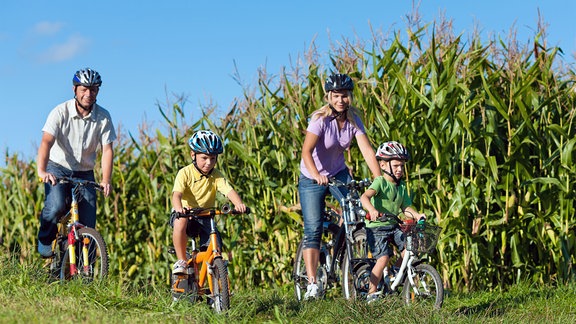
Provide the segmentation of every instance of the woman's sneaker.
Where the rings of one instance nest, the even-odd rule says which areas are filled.
[[[307,290],[304,296],[304,300],[314,299],[318,297],[318,285],[314,283],[309,283],[307,287]]]
[[[186,267],[187,269],[187,262],[183,260],[179,260],[174,263],[172,274],[186,274],[187,272]]]
[[[366,300],[368,304],[369,304],[377,300],[378,300],[380,293],[378,292],[374,293],[372,293],[367,295]]]

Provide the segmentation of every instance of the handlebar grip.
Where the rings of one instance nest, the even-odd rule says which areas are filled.
[[[232,214],[238,215],[239,214],[249,214],[251,213],[251,209],[248,207],[246,207],[246,211],[242,213],[243,212],[239,212],[235,210],[232,211]]]

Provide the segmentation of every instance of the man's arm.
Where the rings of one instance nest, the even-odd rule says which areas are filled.
[[[46,172],[46,168],[48,163],[51,149],[55,142],[55,138],[51,133],[43,132],[40,146],[38,150],[37,159],[37,171],[39,178],[41,178],[44,183],[50,182],[53,185],[57,184],[54,175],[50,174]]]
[[[102,167],[102,179],[100,184],[104,189],[104,195],[108,197],[111,192],[111,180],[114,154],[113,149],[113,145],[114,144],[110,143],[103,146],[102,159],[101,163]]]

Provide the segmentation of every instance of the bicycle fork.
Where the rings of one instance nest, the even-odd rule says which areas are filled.
[[[67,236],[68,244],[70,271],[71,276],[78,274],[78,271],[76,261],[76,243],[79,238],[77,231],[79,227],[78,224],[73,223],[69,225],[68,238]],[[83,269],[82,269],[85,274],[89,274],[89,252],[88,247],[90,243],[90,239],[88,237],[84,237],[82,241],[82,253]],[[73,199],[71,206],[73,220],[78,220],[78,204],[76,200],[77,199]]]

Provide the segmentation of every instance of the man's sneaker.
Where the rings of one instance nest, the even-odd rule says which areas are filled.
[[[187,269],[187,265],[186,261],[182,260],[179,260],[174,263],[172,274],[186,274],[187,272],[186,267]]]
[[[307,287],[307,290],[304,296],[304,300],[306,300],[313,299],[318,297],[318,285],[314,283],[309,283]]]
[[[48,258],[52,257],[53,254],[52,249],[52,245],[50,244],[46,245],[39,241],[38,242],[38,251],[43,258]]]

